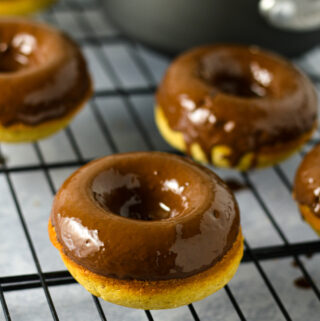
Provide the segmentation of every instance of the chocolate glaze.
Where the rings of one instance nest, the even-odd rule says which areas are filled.
[[[76,44],[65,35],[45,25],[25,20],[13,18],[8,18],[0,20],[0,86],[1,90],[0,101],[0,122],[2,126],[9,126],[15,124],[36,125],[44,121],[58,118],[68,115],[78,108],[81,103],[87,98],[91,90],[91,85],[85,61]]]
[[[317,115],[317,98],[312,83],[298,70],[294,66],[277,55],[262,51],[254,47],[213,45],[198,48],[190,51],[177,58],[169,68],[157,92],[157,103],[163,111],[171,128],[176,131],[182,132],[188,149],[192,143],[199,143],[210,161],[212,148],[216,145],[226,145],[230,147],[232,152],[228,157],[232,165],[236,165],[244,154],[251,152],[258,152],[264,149],[295,140],[305,133],[311,131],[315,124]]]
[[[316,215],[320,218],[320,144],[312,149],[304,158],[296,174],[294,188],[294,195],[299,204],[308,206],[313,212]]]
[[[62,245],[64,253],[73,261],[98,274],[121,279],[157,280],[181,278],[196,274],[212,266],[220,260],[232,246],[239,232],[239,210],[233,194],[223,182],[212,172],[182,157],[158,152],[148,153],[141,152],[109,156],[88,164],[77,171],[64,183],[55,198],[51,215],[51,221],[56,230],[58,242]]]

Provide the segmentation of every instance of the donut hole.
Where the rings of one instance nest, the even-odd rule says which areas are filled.
[[[268,96],[280,96],[279,88],[283,88],[284,85],[288,86],[288,82],[293,82],[289,78],[284,66],[280,64],[278,60],[272,56],[268,57],[254,50],[249,51],[245,48],[241,47],[234,47],[233,51],[217,50],[216,52],[205,55],[199,61],[198,71],[200,78],[212,87],[213,93],[220,92],[234,96],[246,98],[262,98]]]
[[[33,35],[25,33],[18,33],[11,38],[7,41],[0,41],[0,72],[15,72],[35,64],[36,59],[34,53],[37,46],[37,40]]]
[[[37,25],[30,25],[26,26],[23,22],[9,20],[0,25],[0,73],[13,73],[22,70],[38,66],[46,63],[49,64],[57,46],[53,40],[52,32],[48,32]]]
[[[225,74],[216,75],[212,81],[213,86],[217,88],[220,91],[227,94],[243,97],[262,97],[266,95],[266,89],[256,82],[251,79],[246,77],[236,76]]]
[[[170,164],[162,164],[158,161],[154,161],[152,165],[143,159],[138,162],[132,159],[128,162],[122,162],[111,168],[100,173],[94,178],[91,189],[94,201],[100,206],[107,211],[120,216],[131,219],[149,221],[154,221],[167,219],[183,215],[187,215],[196,205],[200,186],[199,178],[195,177],[184,169],[178,169]],[[198,182],[193,181],[198,178]]]

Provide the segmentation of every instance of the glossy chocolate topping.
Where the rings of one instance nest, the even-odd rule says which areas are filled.
[[[305,205],[309,207],[313,212],[316,215],[320,218],[320,145],[317,145],[306,155],[301,164],[296,174],[294,188],[294,194],[296,199],[301,205]]]
[[[58,241],[62,245],[64,253],[73,261],[98,274],[123,279],[158,280],[181,278],[198,273],[212,266],[221,259],[232,246],[239,232],[239,210],[233,195],[226,185],[212,172],[190,161],[178,156],[156,152],[150,153],[135,153],[114,155],[92,162],[75,172],[62,186],[55,198],[51,217],[51,221],[56,231]]]
[[[260,50],[254,47],[213,45],[197,48],[182,55],[175,60],[169,68],[157,92],[157,103],[163,111],[172,129],[183,133],[187,147],[196,142],[200,145],[210,160],[211,149],[216,145],[227,145],[233,150],[229,157],[232,164],[236,165],[244,154],[261,150],[279,143],[284,143],[297,139],[303,134],[311,130],[315,124],[317,115],[317,98],[312,83],[299,71],[291,64],[280,57]]]
[[[4,126],[9,126],[15,124],[35,125],[47,120],[59,118],[67,115],[76,109],[89,96],[91,89],[91,85],[85,61],[76,44],[65,35],[45,25],[25,20],[13,18],[0,18],[0,86],[1,90],[0,101],[0,123]]]

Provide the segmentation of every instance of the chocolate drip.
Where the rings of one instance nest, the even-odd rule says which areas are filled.
[[[0,154],[0,165],[5,165],[6,164],[8,159],[7,158],[6,156],[1,153]]]
[[[88,164],[80,169],[65,182],[55,198],[51,218],[57,234],[57,238],[63,247],[64,253],[75,262],[98,274],[123,279],[158,280],[181,278],[193,275],[207,269],[217,263],[233,245],[239,232],[239,213],[237,204],[232,193],[216,175],[203,167],[181,157],[163,153],[154,152],[152,153],[137,153],[113,155]]]
[[[308,280],[304,277],[300,277],[294,280],[294,285],[299,288],[302,289],[310,289],[311,287],[311,285]]]
[[[228,187],[234,192],[240,191],[248,188],[248,186],[237,180],[232,178],[230,178],[225,180],[224,180]]]
[[[262,151],[267,153],[276,150],[279,145],[293,142],[313,129],[316,121],[317,113],[317,98],[312,83],[298,70],[294,66],[278,56],[251,47],[214,45],[195,49],[179,57],[169,68],[157,92],[157,104],[162,109],[171,129],[183,133],[188,152],[193,143],[199,143],[210,161],[212,148],[218,145],[225,145],[230,147],[231,151],[230,155],[226,156],[233,166],[237,165],[243,156],[248,153],[256,153]]]
[[[311,252],[306,254],[305,253],[305,257],[310,260],[313,256],[315,254]],[[300,266],[299,265],[295,259],[291,262],[291,265],[296,268]]]

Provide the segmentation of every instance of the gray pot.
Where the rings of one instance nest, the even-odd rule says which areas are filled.
[[[163,51],[174,54],[191,47],[207,43],[236,43],[253,44],[268,48],[289,56],[296,56],[317,45],[320,41],[320,30],[304,31],[278,29],[270,25],[259,12],[259,0],[254,0],[105,0],[106,11],[112,21],[126,34],[150,46]]]

